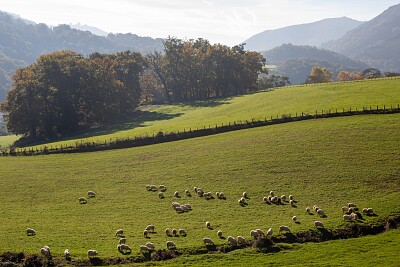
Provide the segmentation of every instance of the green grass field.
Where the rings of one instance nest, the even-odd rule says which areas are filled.
[[[48,145],[70,145],[82,141],[96,142],[113,139],[132,137],[142,135],[151,135],[160,131],[167,132],[199,128],[224,124],[235,121],[242,121],[254,119],[275,117],[284,114],[299,114],[303,112],[313,114],[322,110],[351,109],[373,106],[372,107],[387,105],[387,107],[400,105],[400,78],[391,80],[372,80],[360,82],[320,84],[279,88],[269,92],[263,92],[231,98],[198,102],[190,104],[172,105],[145,108],[141,115],[129,122],[79,134],[66,140],[50,143]]]
[[[304,210],[306,206],[318,205],[325,210],[327,217],[322,219],[326,227],[331,229],[344,226],[340,207],[349,202],[355,202],[360,207],[373,207],[379,217],[367,217],[365,221],[373,223],[377,219],[400,213],[398,202],[400,195],[400,114],[387,115],[368,115],[305,121],[251,129],[182,141],[128,149],[91,153],[27,157],[0,157],[0,204],[0,252],[9,251],[37,253],[40,247],[49,244],[55,256],[60,256],[65,248],[69,248],[74,259],[85,258],[86,249],[97,249],[102,257],[123,257],[116,249],[118,238],[114,236],[115,230],[121,228],[125,230],[128,244],[134,248],[133,255],[139,255],[138,246],[148,241],[155,243],[158,248],[164,248],[167,240],[174,240],[179,248],[192,248],[203,247],[202,237],[212,237],[216,244],[224,244],[227,240],[217,239],[216,231],[220,229],[227,235],[242,235],[249,239],[249,231],[256,228],[267,229],[272,227],[276,233],[280,224],[289,225],[294,232],[313,228],[313,221],[319,218],[315,215],[307,215]],[[173,197],[173,191],[191,190],[195,185],[212,192],[224,191],[228,200],[206,200],[197,196],[177,198]],[[278,194],[294,194],[298,207],[267,205],[261,199],[272,189]],[[146,191],[145,184],[165,184],[168,188],[165,199],[159,199],[156,193]],[[188,237],[167,238],[163,231],[166,227],[187,229]],[[192,204],[193,211],[178,215],[171,207],[171,201]],[[83,206],[78,203],[78,197],[85,196],[87,190],[94,190],[98,195]],[[147,224],[155,224],[157,233],[146,239],[141,235]],[[250,195],[249,206],[241,207],[236,203],[244,190]],[[249,261],[253,252],[242,251],[229,254],[227,258],[244,255]],[[27,227],[34,227],[37,232],[37,236],[26,236],[24,232]],[[292,215],[297,215],[301,224],[296,224],[291,221]],[[304,260],[299,253],[291,256],[291,260]],[[210,221],[214,230],[205,229],[205,221]],[[384,250],[384,256],[390,261],[390,250]],[[207,261],[207,256],[201,256],[202,260]],[[398,247],[398,239],[393,243]],[[263,260],[256,256],[257,262]]]

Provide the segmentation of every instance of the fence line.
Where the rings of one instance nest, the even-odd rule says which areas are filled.
[[[369,114],[387,114],[400,113],[400,104],[397,104],[397,107],[392,105],[388,106],[384,105],[380,107],[376,106],[362,107],[362,109],[355,108],[341,109],[316,110],[315,114],[311,114],[303,112],[294,114],[284,114],[274,117],[271,116],[267,117],[242,121],[235,121],[231,122],[200,127],[185,129],[180,131],[165,133],[160,131],[151,135],[141,136],[135,136],[132,138],[120,138],[113,140],[93,141],[89,142],[77,141],[74,144],[53,146],[54,145],[31,148],[21,148],[7,147],[0,150],[0,156],[22,156],[41,155],[67,153],[75,153],[90,152],[143,146],[192,138],[245,129],[264,126],[279,124],[290,122],[314,119]]]

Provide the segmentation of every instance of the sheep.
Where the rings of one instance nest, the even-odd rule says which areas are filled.
[[[190,204],[186,204],[182,205],[185,206],[187,210],[192,210],[192,208]]]
[[[144,245],[141,245],[139,246],[141,251],[143,252],[147,251],[145,252],[149,251],[149,248],[148,247]]]
[[[374,214],[374,210],[371,208],[367,208],[367,214],[370,214],[368,215],[373,214]]]
[[[148,242],[147,241],[146,245],[149,249],[154,250],[155,248],[155,247],[154,243]]]
[[[297,216],[293,216],[292,219],[293,222],[296,222],[297,220]]]
[[[29,235],[36,235],[36,230],[32,228],[27,228],[26,230],[26,234]]]
[[[44,247],[40,249],[40,254],[41,254],[47,258],[48,258],[52,257],[50,255],[50,251],[46,248]]]
[[[185,192],[186,196],[191,197],[191,194],[189,190],[185,190]]]
[[[166,243],[167,249],[174,248],[176,248],[176,244],[172,241],[167,241]]]
[[[237,240],[233,237],[232,236],[228,236],[227,241],[228,239],[228,242],[234,245],[238,244],[237,243]]]
[[[293,195],[289,195],[289,200],[294,200],[294,199]]]
[[[225,192],[220,192],[219,197],[221,199],[226,199],[226,197],[224,193]]]
[[[207,245],[210,244],[214,244],[214,243],[211,238],[203,238],[203,242]]]
[[[221,238],[223,237],[223,232],[220,230],[218,230],[217,233],[218,237]]]
[[[49,246],[45,245],[47,246],[42,247],[48,250],[50,253],[50,249]]]
[[[357,220],[358,219],[358,215],[355,213],[351,213],[350,216],[352,216],[353,220]]]
[[[205,197],[207,199],[211,198],[211,192],[205,192],[207,193],[203,193],[203,197]]]
[[[295,207],[295,204],[293,200],[289,200],[289,204],[293,207]]]
[[[126,242],[126,238],[120,238],[119,240],[119,244],[125,244]]]
[[[314,225],[316,228],[320,227],[324,228],[324,226],[323,222],[319,221],[314,221]]]
[[[306,207],[306,213],[310,214],[311,211],[310,207]]]
[[[243,194],[243,198],[248,198],[248,196],[247,192],[243,192],[242,196]]]
[[[130,252],[132,251],[131,247],[125,244],[119,244],[117,247],[118,251],[122,253],[123,252]]]
[[[345,214],[344,216],[343,214],[343,219],[346,221],[352,221],[353,220],[353,216],[351,215],[349,215]]]
[[[290,228],[288,226],[282,225],[279,227],[279,233],[283,232],[284,230],[286,232],[290,232]]]
[[[211,228],[211,224],[208,220],[206,223],[206,228],[210,229]]]
[[[287,196],[286,195],[282,195],[281,198],[282,201],[286,201],[287,200]]]
[[[180,235],[185,236],[187,235],[185,230],[183,229],[179,229],[178,231]]]
[[[163,192],[159,192],[158,195],[161,200],[162,198],[163,200],[164,196]]]
[[[64,251],[64,255],[66,259],[70,258],[70,253],[69,249],[65,249]]]
[[[197,193],[198,189],[199,188],[195,187],[193,188],[195,193]]]
[[[147,238],[148,238],[148,236],[149,232],[146,230],[144,230],[143,233],[144,237]]]
[[[270,191],[270,196],[273,197],[275,196],[274,191]]]
[[[89,198],[91,198],[95,197],[95,193],[92,191],[88,191],[87,194]]]
[[[250,233],[251,236],[255,238],[257,238],[261,235],[255,230],[251,230]]]
[[[179,213],[183,213],[184,211],[184,210],[180,205],[179,207],[175,207],[175,210]]]
[[[115,236],[119,236],[123,235],[123,230],[122,229],[118,229],[117,231],[116,229]]]
[[[86,204],[87,202],[86,198],[82,197],[79,197],[79,203],[82,204]]]
[[[282,204],[282,200],[281,197],[277,197],[276,203],[277,202],[278,204]]]
[[[350,213],[351,213],[355,212],[355,208],[354,207],[350,207],[348,211]]]
[[[94,257],[98,255],[98,252],[95,250],[89,250],[88,249],[87,254],[89,258]]]
[[[165,185],[160,185],[159,187],[160,191],[166,191],[166,189],[167,189]]]
[[[179,207],[183,210],[181,211],[187,212],[188,210],[185,205],[182,205]]]
[[[246,243],[246,239],[245,238],[241,236],[237,236],[237,242],[240,243]]]
[[[145,229],[145,230],[150,231],[154,233],[155,229],[155,226],[153,225],[148,225]]]
[[[363,214],[367,214],[368,213],[367,208],[363,208],[362,211]]]
[[[203,191],[198,189],[197,192],[197,193],[199,197],[203,197],[204,193]]]
[[[313,209],[315,212],[320,208],[316,205],[314,205],[313,208]]]
[[[267,236],[272,236],[273,232],[272,228],[269,228],[267,232]]]
[[[255,232],[256,230],[260,237],[261,236],[265,236],[265,233],[260,229],[256,229]]]
[[[323,217],[324,215],[324,210],[320,209],[319,210],[318,208],[317,213],[320,217]]]
[[[179,191],[175,191],[174,194],[175,197],[179,197]]]
[[[244,205],[242,199],[239,199],[238,202],[239,205],[243,206]]]
[[[269,201],[268,197],[264,196],[263,199],[263,200],[265,203],[269,202]]]
[[[177,236],[178,231],[176,230],[178,229],[172,229],[172,236]]]
[[[356,204],[352,203],[348,203],[348,205],[346,206],[356,208]]]
[[[217,192],[216,193],[217,198],[220,198],[220,194],[221,193]]]
[[[174,208],[182,206],[180,204],[176,202],[172,202],[172,207]]]
[[[347,206],[342,206],[341,209],[342,213],[348,212],[349,211],[349,207]]]
[[[165,231],[165,232],[167,236],[171,236],[171,232],[170,228],[166,228]]]
[[[197,192],[199,195],[199,193],[203,194],[204,192],[202,188],[197,188]]]
[[[275,196],[274,195],[271,199],[272,204],[273,203],[277,203],[278,198]]]
[[[150,185],[146,185],[146,189],[147,191],[151,191],[151,186]]]
[[[157,186],[153,185],[150,186],[151,191],[157,191]]]

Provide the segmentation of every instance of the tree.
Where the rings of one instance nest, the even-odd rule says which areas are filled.
[[[317,83],[323,83],[332,82],[333,80],[333,72],[330,72],[328,69],[319,67],[318,66],[314,66],[311,71],[310,75],[307,78],[305,82],[306,84]]]
[[[369,68],[367,69],[362,72],[362,76],[366,79],[381,78],[382,76],[381,71],[375,68]]]
[[[344,71],[340,71],[337,77],[337,80],[340,81],[345,81],[362,80],[363,78],[360,72],[355,73]]]
[[[287,76],[277,75],[270,75],[263,77],[259,78],[257,82],[258,84],[258,89],[261,90],[270,88],[281,87],[288,85],[290,85],[290,82],[288,77]]]

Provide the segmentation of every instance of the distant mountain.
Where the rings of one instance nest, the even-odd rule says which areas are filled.
[[[106,37],[108,34],[108,33],[96,27],[91,26],[87,25],[83,25],[79,23],[77,24],[69,24],[69,25],[71,28],[83,31],[88,31],[95,35],[100,36]]]
[[[248,50],[261,51],[265,51],[281,45],[285,43],[291,43],[297,45],[303,45],[320,46],[322,43],[342,37],[347,32],[355,28],[363,23],[346,17],[342,17],[340,18],[330,18],[311,23],[290,26],[273,30],[267,30],[255,35],[244,41]]]
[[[60,50],[71,50],[77,52],[86,56],[94,52],[105,53],[114,53],[129,50],[144,54],[163,50],[163,40],[159,38],[155,39],[148,37],[142,37],[132,34],[110,34],[106,37],[96,35],[86,30],[84,31],[71,28],[69,25],[60,25],[56,27],[50,27],[45,24],[38,24],[23,19],[16,15],[12,15],[8,13],[0,11],[0,101],[4,99],[7,91],[11,85],[10,79],[17,68],[23,67],[33,63],[40,55]]]
[[[312,68],[315,66],[325,67],[334,73],[335,78],[340,71],[344,70],[352,72],[361,72],[369,67],[368,65],[360,61],[353,60],[347,57],[331,51],[320,49],[310,46],[298,46],[290,44],[285,44],[262,53],[269,64],[276,65],[276,69],[272,70],[270,74],[278,74],[288,76],[292,84],[297,84],[304,83]]]
[[[400,72],[400,4],[391,7],[378,16],[350,31],[341,38],[335,41],[332,41],[322,45],[322,47],[348,56],[352,58],[364,61],[373,67],[380,69],[382,71],[387,71]]]

